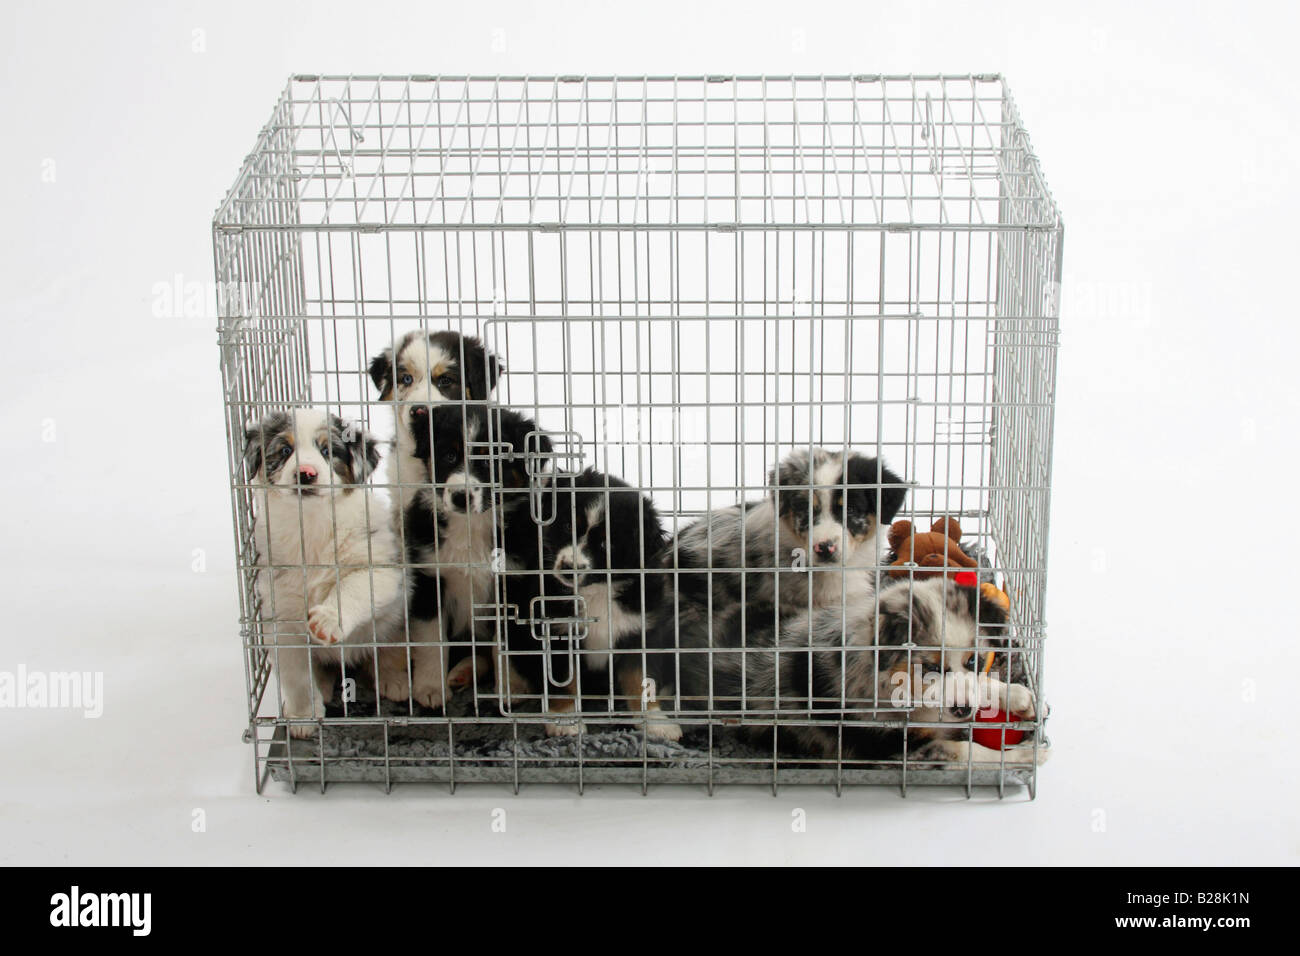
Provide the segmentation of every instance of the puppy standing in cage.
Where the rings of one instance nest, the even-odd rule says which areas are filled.
[[[547,569],[546,591],[557,596],[579,598],[582,612],[590,619],[581,642],[580,664],[566,692],[570,695],[552,708],[563,713],[573,710],[584,699],[609,698],[611,683],[622,700],[640,701],[643,677],[639,656],[628,652],[642,647],[647,622],[664,599],[664,575],[657,570],[668,536],[651,498],[614,476],[589,467],[576,476],[555,478],[555,520],[544,530],[542,566]],[[681,730],[674,724],[653,721],[646,726],[649,737],[679,739]],[[549,734],[575,734],[582,730],[582,723],[548,724]]]
[[[714,615],[710,653],[685,653],[680,666],[683,707],[738,711],[779,717],[779,727],[763,726],[746,731],[764,746],[770,746],[775,732],[779,750],[801,756],[862,761],[899,759],[987,763],[1043,763],[1050,753],[1046,743],[1025,742],[998,751],[972,741],[974,711],[993,707],[1028,721],[1036,717],[1035,697],[1028,687],[979,672],[986,651],[1005,641],[1007,620],[1003,606],[987,599],[981,589],[940,577],[891,587],[845,607],[801,611],[775,625],[772,609],[730,607]],[[882,721],[896,723],[904,716],[913,727],[883,726]]]
[[[399,634],[405,614],[406,588],[397,547],[385,510],[366,481],[379,462],[377,441],[359,426],[319,409],[304,408],[273,412],[245,431],[245,467],[254,490],[254,532],[263,628],[270,628],[270,651],[282,693],[282,715],[287,718],[321,718],[334,691],[334,667],[360,663],[372,656],[360,642],[383,642]],[[306,738],[315,731],[310,725],[290,725],[291,735]]]
[[[470,565],[490,552],[491,527],[481,513],[465,509],[466,491],[447,499],[445,508],[438,510],[439,496],[426,493],[433,478],[429,453],[434,408],[445,402],[484,402],[491,397],[504,367],[500,359],[474,337],[447,330],[432,332],[418,330],[407,333],[372,359],[368,371],[384,402],[392,402],[395,426],[392,465],[391,521],[401,550],[415,564],[410,609],[408,662],[405,648],[385,649],[386,696],[413,700],[434,710],[443,706],[447,693],[447,636],[458,637],[468,633],[474,596],[490,585],[490,577]],[[452,512],[461,515],[458,522],[446,521]],[[436,530],[438,520],[443,522],[441,539]]]
[[[419,702],[434,708],[444,704],[445,692],[468,685],[490,670],[497,644],[493,622],[475,618],[474,605],[489,606],[496,604],[494,571],[519,550],[510,548],[511,529],[527,525],[529,477],[526,464],[529,448],[545,455],[552,450],[549,439],[532,420],[514,411],[462,402],[445,402],[429,409],[426,426],[415,428],[411,456],[423,467],[418,488],[411,496],[402,519],[408,562],[415,570],[416,583],[411,602],[411,620],[428,622],[428,632],[438,634],[438,645],[412,648],[413,693]],[[521,677],[537,681],[533,674],[519,674],[513,667],[499,677],[508,694],[523,693]],[[508,591],[508,598],[527,614],[529,596]],[[507,542],[500,559],[493,553],[498,541]],[[516,645],[509,622],[496,622],[510,629],[509,640]]]

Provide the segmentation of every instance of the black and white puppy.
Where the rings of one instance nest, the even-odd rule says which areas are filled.
[[[653,501],[619,478],[588,467],[576,476],[555,478],[555,519],[545,530],[543,561],[550,573],[546,592],[580,596],[585,616],[589,619],[581,645],[582,677],[576,675],[568,690],[574,703],[585,697],[607,697],[613,674],[620,695],[631,702],[643,700],[641,660],[629,651],[642,648],[649,614],[660,606],[664,591],[664,575],[660,571],[659,557],[668,538]],[[681,733],[674,725],[648,723],[649,735],[676,739]],[[580,723],[548,724],[548,733],[577,734],[583,727]],[[551,709],[563,712],[573,709],[563,700]]]
[[[666,558],[668,566],[688,572],[675,575],[682,600],[706,603],[711,590],[715,607],[743,603],[777,603],[782,614],[851,602],[874,589],[879,555],[876,532],[882,523],[888,525],[902,506],[907,491],[901,479],[880,461],[857,452],[842,453],[818,448],[790,453],[769,473],[769,494],[762,500],[711,511],[679,532]]]
[[[369,657],[367,650],[352,643],[394,640],[404,617],[406,590],[396,542],[384,506],[365,481],[380,461],[377,442],[364,428],[319,409],[302,408],[271,413],[245,431],[245,468],[254,492],[254,534],[263,625],[273,631],[268,642],[281,689],[284,718],[320,718],[333,695],[334,669],[342,659],[353,665]],[[309,723],[289,725],[291,735],[305,738],[315,732]]]
[[[529,480],[526,452],[550,453],[551,442],[532,420],[516,412],[465,402],[443,402],[410,423],[412,460],[420,465],[416,490],[406,506],[402,522],[408,564],[413,568],[415,581],[411,599],[411,629],[423,635],[412,649],[412,696],[427,707],[441,707],[449,690],[468,683],[491,666],[489,650],[495,647],[496,634],[490,622],[474,619],[473,606],[496,603],[495,571],[502,563],[493,554],[520,510],[527,511]]]
[[[773,610],[752,606],[743,618],[736,607],[715,616],[711,654],[687,652],[680,663],[683,708],[737,711],[753,716],[800,718],[780,724],[778,746],[783,752],[820,759],[891,760],[907,751],[912,760],[965,763],[1043,763],[1050,754],[1045,742],[1026,741],[999,752],[972,741],[974,711],[995,708],[1030,721],[1038,708],[1029,687],[980,673],[985,651],[1005,643],[1007,617],[1001,606],[984,598],[979,590],[942,577],[889,587],[853,606],[800,612],[775,624]],[[773,730],[770,726],[751,733],[770,746]],[[883,726],[905,714],[911,727]]]

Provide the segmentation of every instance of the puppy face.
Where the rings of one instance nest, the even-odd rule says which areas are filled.
[[[851,563],[860,550],[873,542],[880,522],[890,523],[902,504],[905,494],[900,478],[873,458],[852,452],[847,456],[815,448],[810,456],[806,451],[797,451],[786,457],[770,475],[779,516],[787,534],[799,542],[814,565],[829,566]]]
[[[510,410],[488,410],[481,406],[455,402],[446,402],[432,407],[425,420],[421,419],[413,430],[415,456],[426,463],[442,508],[445,512],[478,514],[488,510],[492,503],[490,492],[496,487],[513,490],[526,489],[529,484],[525,456],[529,448],[527,435],[537,428],[531,421]],[[544,434],[533,439],[532,448],[548,454],[552,445]]]
[[[472,443],[486,440],[486,418],[482,408],[457,403],[439,405],[424,419],[419,420],[414,428],[415,456],[428,464],[430,477],[444,512],[480,514],[491,504],[488,495],[491,478],[489,463],[471,452]]]
[[[378,442],[358,425],[318,409],[307,408],[273,412],[246,430],[244,457],[249,481],[266,485],[283,493],[312,497],[345,492],[366,480],[379,462]]]
[[[557,517],[547,530],[545,545],[554,577],[566,586],[577,588],[585,583],[606,581],[610,577],[630,576],[649,566],[650,561],[666,543],[667,538],[660,519],[651,501],[621,480],[588,468],[571,481],[557,482]]]
[[[443,401],[484,401],[490,397],[497,383],[502,367],[498,358],[486,349],[478,339],[450,331],[426,332],[415,331],[405,334],[392,348],[384,350],[371,361],[369,373],[383,400],[398,402],[399,414],[412,430],[416,422],[427,421],[428,408]]]
[[[976,587],[960,586],[943,577],[887,589],[881,594],[878,624],[880,672],[879,695],[884,700],[902,683],[921,688],[943,674],[981,671],[984,654],[992,642],[1005,640],[1007,617],[1002,607],[987,600]],[[916,712],[917,719],[940,719],[940,714],[949,719],[970,719],[970,708],[932,707]],[[849,666],[850,679],[865,685],[874,650],[861,653],[860,667]],[[853,643],[868,644],[874,640],[871,634],[855,634]]]

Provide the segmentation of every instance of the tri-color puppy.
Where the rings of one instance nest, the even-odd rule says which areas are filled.
[[[642,648],[649,617],[661,605],[665,585],[658,558],[669,539],[652,500],[616,477],[589,467],[576,476],[555,478],[555,520],[545,529],[543,562],[550,573],[546,588],[547,594],[579,596],[588,623],[580,645],[581,670],[551,710],[568,713],[581,698],[604,698],[608,701],[612,674],[619,698],[630,702],[643,700],[641,656],[630,652]],[[653,722],[646,725],[649,736],[676,739],[681,731],[675,725]],[[576,734],[582,730],[581,722],[548,724],[550,734]]]
[[[879,460],[857,452],[844,453],[820,448],[791,452],[769,473],[769,494],[762,500],[711,511],[679,532],[665,560],[675,570],[680,600],[707,603],[711,592],[715,608],[742,603],[776,603],[783,614],[851,602],[874,590],[879,557],[876,533],[881,524],[889,525],[902,505],[907,491],[901,479]]]
[[[282,715],[289,718],[321,718],[334,689],[334,668],[372,659],[367,647],[353,645],[398,639],[405,611],[406,586],[386,508],[365,481],[380,461],[377,441],[359,426],[319,409],[301,408],[271,413],[245,431],[244,464],[254,491],[254,530],[261,612],[282,695]],[[300,724],[289,726],[291,735],[305,738],[315,732],[313,726]]]
[[[551,443],[532,420],[514,411],[464,402],[444,402],[431,407],[426,416],[413,420],[411,454],[422,469],[402,516],[407,557],[414,579],[410,608],[412,639],[412,697],[424,706],[441,707],[449,691],[488,671],[497,638],[492,622],[474,619],[474,606],[496,604],[495,570],[503,564],[492,553],[506,537],[506,527],[520,510],[527,511],[529,479],[526,452],[550,453]]]
[[[740,711],[757,716],[778,714],[807,720],[780,724],[777,745],[782,752],[809,757],[865,761],[897,759],[907,750],[910,759],[943,762],[1044,763],[1049,753],[1046,743],[1023,742],[999,752],[972,741],[971,724],[975,711],[994,707],[1026,721],[1036,716],[1036,700],[1028,687],[980,673],[986,650],[1006,644],[1006,614],[1001,606],[986,599],[980,590],[943,577],[894,585],[849,607],[799,612],[775,625],[772,610],[751,606],[743,620],[738,608],[728,608],[714,619],[712,655],[698,649],[681,655],[682,707]],[[869,726],[871,721],[895,721],[905,711],[912,727]],[[773,730],[769,727],[751,732],[770,747]]]
[[[411,515],[432,515],[433,511],[410,508],[430,480],[430,461],[417,454],[417,436],[429,443],[431,411],[442,403],[468,401],[485,402],[491,397],[503,368],[501,361],[476,338],[448,330],[434,331],[417,330],[407,333],[372,359],[368,371],[383,400],[392,403],[394,418],[394,450],[389,466],[391,522],[400,551],[408,555],[421,552],[431,539],[428,533],[412,537],[406,519]],[[442,707],[445,698],[446,658],[442,621],[429,609],[437,604],[437,573],[426,566],[415,577],[408,637],[413,646],[408,661],[405,648],[385,649],[385,672],[391,680],[385,693],[396,697],[404,690],[417,702],[433,708]],[[462,616],[468,616],[466,605],[462,602]]]
[[[379,391],[381,400],[392,402],[395,421],[395,451],[390,464],[394,522],[399,531],[407,496],[418,489],[426,468],[414,456],[414,437],[420,424],[427,432],[427,416],[431,407],[445,401],[486,401],[492,396],[503,368],[501,361],[476,338],[448,330],[429,332],[417,330],[406,334],[373,358],[369,367],[370,377]]]

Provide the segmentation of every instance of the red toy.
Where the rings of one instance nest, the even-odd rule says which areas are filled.
[[[987,727],[989,728],[977,728],[972,729],[972,737],[974,742],[991,749],[1001,750],[1008,746],[1013,746],[1020,743],[1025,736],[1025,732],[1016,729]],[[976,722],[1000,723],[1013,721],[1017,719],[1000,710],[990,716],[984,716],[984,712],[977,711],[975,717]]]

